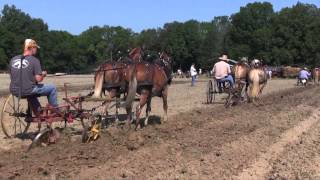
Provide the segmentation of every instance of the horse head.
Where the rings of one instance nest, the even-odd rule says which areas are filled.
[[[129,56],[132,60],[133,62],[138,63],[136,62],[141,62],[142,60],[142,53],[143,53],[141,48],[139,47],[138,47],[134,48],[134,49],[130,51]]]
[[[171,58],[168,56],[169,55],[164,52],[162,52],[161,54],[160,52],[160,57],[159,58],[162,62],[164,65],[164,66],[169,67],[170,66],[171,68],[173,64],[172,63]]]
[[[172,78],[171,76],[173,69],[173,62],[167,53],[163,52],[161,53],[160,53],[158,61],[159,61],[161,62],[157,64],[159,64],[163,67],[169,80],[170,83]]]
[[[249,66],[248,59],[247,57],[242,57],[238,62],[237,64],[242,65],[244,65]]]
[[[251,65],[252,68],[261,68],[262,66],[262,62],[260,60],[256,59],[252,60],[250,65]]]

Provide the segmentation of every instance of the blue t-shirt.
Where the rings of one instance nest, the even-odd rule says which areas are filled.
[[[308,71],[304,70],[301,70],[299,73],[299,78],[302,79],[308,79],[311,75]]]

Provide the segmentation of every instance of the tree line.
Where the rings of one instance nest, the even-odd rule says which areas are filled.
[[[320,10],[316,5],[299,3],[291,7],[281,9],[278,13],[274,11],[272,4],[265,2],[254,2],[240,8],[240,11],[230,16],[223,16],[215,17],[211,22],[201,22],[194,20],[183,22],[173,22],[165,24],[162,28],[154,29],[147,29],[137,33],[128,28],[108,26],[93,26],[78,35],[73,35],[66,31],[49,30],[47,24],[41,19],[32,17],[13,6],[5,5],[0,15],[0,69],[5,70],[10,59],[14,56],[22,53],[22,47],[24,39],[29,38],[35,39],[41,47],[38,55],[41,61],[43,68],[51,72],[83,73],[90,72],[101,63],[112,59],[116,59],[122,56],[127,56],[129,50],[137,46],[143,47],[145,59],[150,60],[155,59],[160,51],[166,51],[174,59],[174,69],[188,70],[192,62],[197,66],[206,69],[210,68],[220,54],[227,54],[233,59],[237,60],[242,57],[256,58],[261,59],[267,64],[274,65],[297,65],[320,66]]]

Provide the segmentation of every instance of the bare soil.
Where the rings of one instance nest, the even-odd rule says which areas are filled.
[[[108,128],[97,141],[87,144],[80,143],[80,135],[64,133],[58,143],[50,146],[36,148],[26,154],[25,150],[31,140],[5,139],[1,133],[0,142],[1,147],[0,164],[0,179],[320,179],[320,153],[319,149],[320,137],[319,107],[320,87],[310,86],[306,88],[294,87],[295,80],[274,80],[270,81],[258,106],[251,104],[241,104],[226,110],[221,104],[205,105],[205,96],[206,78],[197,82],[197,87],[190,87],[189,82],[171,85],[169,92],[169,120],[161,123],[162,107],[161,99],[155,98],[152,104],[152,116],[149,126],[137,131],[115,126]]]

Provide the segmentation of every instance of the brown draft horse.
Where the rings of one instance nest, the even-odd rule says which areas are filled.
[[[314,68],[312,72],[314,83],[315,84],[319,85],[320,77],[320,68]]]
[[[168,117],[167,116],[167,112],[168,106],[167,102],[168,92],[168,88],[172,79],[171,75],[172,71],[172,63],[169,57],[166,53],[161,53],[160,58],[156,60],[152,63],[150,63],[143,61],[135,61],[134,64],[136,84],[133,83],[133,87],[135,87],[134,91],[136,91],[140,96],[139,104],[136,107],[136,125],[135,130],[140,126],[140,116],[142,108],[147,104],[146,113],[146,117],[144,123],[146,125],[148,124],[148,120],[151,110],[151,100],[153,96],[157,96],[162,98],[163,102],[163,106],[164,114],[163,120],[166,121]],[[141,53],[137,51],[134,57],[141,57]],[[128,90],[132,92],[134,90]],[[134,59],[136,60],[140,58]]]
[[[99,66],[95,74],[94,80],[95,82],[94,93],[94,97],[98,98],[102,96],[102,91],[108,98],[116,98],[116,104],[115,102],[116,110],[116,122],[118,122],[118,113],[120,106],[120,98],[121,94],[127,94],[126,98],[126,102],[124,106],[126,106],[127,116],[127,120],[131,122],[131,112],[132,110],[130,105],[127,105],[135,97],[135,92],[128,92],[129,87],[133,85],[128,82],[134,82],[133,77],[134,79],[132,68],[132,60],[128,58],[122,58],[115,62],[107,62]],[[105,102],[105,114],[108,115],[108,109],[111,102]],[[105,90],[109,93],[106,95]]]

